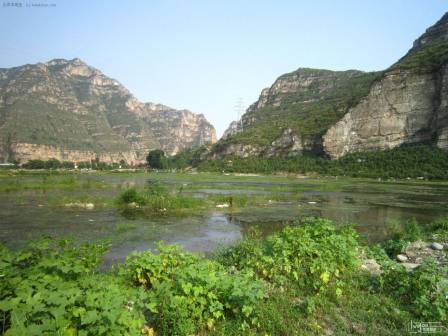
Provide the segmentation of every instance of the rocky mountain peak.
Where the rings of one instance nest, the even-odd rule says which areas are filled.
[[[414,43],[412,49],[409,51],[412,52],[417,51],[427,46],[427,45],[439,42],[448,42],[448,13],[445,13],[440,20],[426,30],[424,34],[417,39]]]
[[[105,162],[125,160],[130,163],[144,162],[148,150],[163,149],[169,154],[174,154],[183,148],[198,146],[204,143],[216,141],[215,129],[204,117],[185,110],[177,110],[161,104],[139,102],[121,83],[75,57],[71,60],[61,59],[54,59],[44,63],[33,64],[7,69],[0,70],[0,161],[9,160],[13,157],[22,160],[55,158],[60,160],[85,161],[98,158]]]

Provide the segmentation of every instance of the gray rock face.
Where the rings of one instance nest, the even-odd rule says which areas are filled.
[[[223,134],[222,139],[225,139],[234,134],[238,133],[241,129],[241,121],[232,121],[228,128],[227,128]]]
[[[428,141],[436,143],[440,148],[448,148],[448,14],[445,14],[434,26],[429,28],[420,38],[416,40],[413,47],[407,55],[385,72],[383,76],[373,84],[368,95],[357,105],[349,110],[344,117],[327,131],[323,138],[324,151],[332,158],[338,158],[348,153],[376,150],[380,150],[392,148],[404,143],[411,143]]]
[[[300,138],[292,129],[288,128],[283,131],[283,133],[268,145],[264,146],[253,144],[232,143],[226,146],[218,152],[210,155],[209,158],[214,159],[220,158],[227,155],[234,155],[242,157],[245,157],[261,155],[265,157],[284,156],[293,156],[300,155],[304,147]]]
[[[277,147],[265,143],[276,144],[285,142],[283,131],[289,128],[300,137],[301,145],[291,147],[291,155],[297,155],[299,146],[308,151],[319,154],[325,153],[332,158],[338,158],[348,153],[389,149],[405,143],[432,142],[441,148],[448,149],[448,12],[433,26],[414,42],[413,46],[403,58],[383,72],[364,73],[356,70],[336,71],[302,68],[279,77],[270,88],[263,89],[258,100],[248,108],[240,121],[231,123],[219,148],[229,154],[228,146],[239,149],[235,142],[250,146],[264,147],[257,152],[267,155],[285,155],[284,146]],[[238,151],[230,154],[239,155]]]
[[[348,153],[391,148],[404,143],[429,141],[437,136],[440,146],[446,146],[446,135],[448,131],[444,125],[444,121],[447,117],[447,109],[442,107],[439,102],[447,99],[441,94],[444,87],[439,84],[444,83],[448,80],[446,65],[436,76],[429,74],[418,75],[408,71],[396,70],[388,73],[379,81],[373,85],[368,96],[360,103],[349,111],[342,119],[329,129],[323,138],[324,151],[333,158],[338,158]]]
[[[31,159],[46,159],[55,158],[60,160],[83,161],[98,159],[105,162],[117,162],[121,160],[134,164],[143,162],[148,152],[153,149],[162,149],[169,154],[174,154],[182,148],[198,146],[208,142],[216,142],[215,129],[204,117],[186,110],[179,111],[160,104],[139,102],[128,90],[117,81],[104,75],[98,70],[77,59],[70,60],[56,59],[48,62],[7,69],[0,69],[0,161],[7,161],[15,158],[24,162]]]
[[[301,139],[296,135],[292,129],[289,128],[284,130],[281,136],[272,141],[269,147],[264,150],[264,155],[267,157],[271,157],[280,155],[293,156],[299,155],[302,153],[303,147]]]
[[[363,269],[367,271],[372,274],[376,275],[380,275],[382,272],[381,267],[375,259],[364,259],[366,260],[362,260],[361,269]]]
[[[230,152],[229,148],[240,148],[232,145],[238,143],[244,146],[254,146],[259,148],[259,153],[268,157],[284,155],[289,156],[299,155],[305,150],[310,151],[321,152],[322,143],[320,135],[341,118],[352,104],[367,94],[371,84],[378,73],[368,73],[354,70],[338,71],[304,68],[299,69],[281,76],[270,87],[262,90],[258,100],[250,106],[239,121],[232,122],[224,134],[219,150],[225,155],[225,153],[240,155],[239,152]]]

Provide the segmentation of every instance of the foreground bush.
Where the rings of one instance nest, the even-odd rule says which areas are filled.
[[[303,290],[315,293],[321,293],[332,289],[337,296],[341,295],[343,286],[342,277],[348,275],[354,271],[358,264],[358,247],[357,236],[354,230],[347,226],[335,227],[330,220],[314,218],[308,218],[297,222],[291,227],[287,227],[280,232],[270,236],[265,240],[247,240],[236,246],[229,248],[220,258],[222,262],[230,266],[234,266],[240,269],[251,269],[260,277],[279,286],[291,285]]]
[[[150,252],[133,253],[128,257],[126,265],[126,274],[138,285],[150,290],[151,310],[154,314],[153,321],[158,327],[158,331],[163,335],[190,335],[201,329],[213,329],[216,322],[235,317],[239,322],[241,330],[256,325],[258,319],[254,313],[256,306],[265,296],[265,286],[263,282],[253,278],[251,273],[245,272],[232,272],[216,262],[202,258],[194,254],[185,252],[179,247],[160,244],[157,255]]]
[[[49,239],[44,239],[30,248],[14,254],[2,246],[0,265],[1,282],[0,287],[0,322],[6,335],[140,335],[140,331],[145,323],[142,307],[145,301],[143,291],[127,286],[117,278],[109,275],[96,273],[95,268],[106,250],[104,245],[86,245],[76,248],[66,241],[61,241],[55,244]]]
[[[403,304],[407,306],[414,315],[427,320],[443,322],[448,322],[448,283],[446,279],[447,269],[439,266],[433,260],[428,259],[421,265],[411,272],[407,272],[402,265],[391,262],[383,265],[384,273],[380,276],[381,291],[389,293]]]
[[[149,251],[132,253],[118,270],[98,272],[97,267],[108,246],[87,244],[76,247],[65,239],[57,242],[47,238],[22,251],[12,252],[4,247],[0,247],[0,326],[4,335],[152,335],[256,335],[302,335],[331,333],[335,335],[357,334],[386,335],[404,334],[407,323],[412,320],[447,322],[448,302],[447,269],[428,260],[410,273],[388,256],[380,246],[373,248],[361,245],[355,232],[348,226],[336,226],[330,221],[318,218],[305,218],[264,239],[258,237],[247,239],[218,253],[214,259],[208,259],[201,255],[184,251],[178,246],[159,244],[157,253]],[[362,271],[359,267],[362,250],[381,264],[383,273],[375,276]],[[402,235],[414,240],[416,234],[426,234],[414,221]],[[445,232],[446,218],[427,226],[439,234]]]

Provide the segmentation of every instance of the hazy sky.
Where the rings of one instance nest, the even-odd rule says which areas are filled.
[[[141,101],[159,102],[177,108],[186,108],[205,115],[215,126],[220,136],[231,121],[238,117],[233,107],[240,96],[247,106],[255,101],[263,88],[271,85],[278,76],[301,67],[311,67],[338,70],[350,69],[379,70],[388,67],[410,48],[413,41],[448,10],[448,0],[425,0],[283,1],[242,0],[202,1],[133,0],[111,1],[42,0],[38,1],[0,0],[0,68],[47,61],[54,58],[79,58],[121,82]],[[40,4],[55,4],[51,7],[27,7],[26,4]],[[4,6],[9,2],[23,3],[22,8]]]

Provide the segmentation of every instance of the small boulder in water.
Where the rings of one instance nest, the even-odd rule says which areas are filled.
[[[92,203],[69,203],[65,204],[65,207],[75,207],[89,209],[94,209],[95,205]]]
[[[228,208],[230,205],[228,203],[224,203],[222,204],[218,204],[217,203],[216,208]]]
[[[434,241],[431,245],[431,248],[434,250],[443,250],[444,246],[442,244],[435,242]]]

